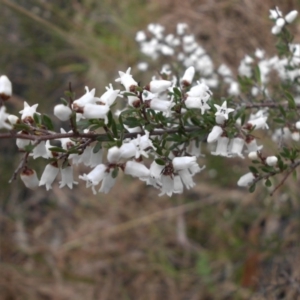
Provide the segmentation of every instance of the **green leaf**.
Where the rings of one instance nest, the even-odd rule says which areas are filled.
[[[290,109],[294,109],[296,108],[296,104],[294,99],[292,95],[287,91],[284,91],[286,97],[288,101],[288,106]]]
[[[257,174],[258,172],[258,171],[255,167],[251,166],[249,166],[249,169],[252,173]]]
[[[49,130],[53,130],[54,128],[52,121],[48,115],[44,114],[42,117],[43,123]]]
[[[50,146],[49,151],[56,152],[60,152],[64,153],[68,152],[64,149],[59,147],[51,147]]]
[[[271,183],[270,179],[267,179],[265,182],[265,186],[270,187],[272,186],[272,181]]]
[[[115,168],[114,169],[112,173],[112,178],[116,178],[118,176],[119,168],[117,167]]]
[[[286,113],[284,109],[280,104],[278,107],[280,111],[284,118],[285,116],[286,118]]]
[[[60,98],[61,102],[66,106],[68,106],[68,101],[66,99],[62,98]]]
[[[255,191],[256,185],[255,183],[251,185],[249,189],[249,192],[252,193]]]
[[[14,129],[18,130],[21,131],[19,130],[24,131],[22,130],[26,131],[30,131],[30,127],[28,125],[24,124],[14,124]]]
[[[175,95],[178,95],[176,96],[181,97],[181,91],[176,87],[174,87],[173,90]]]
[[[99,151],[102,147],[102,143],[101,142],[97,142],[93,149],[93,153],[95,153],[99,152]]]
[[[155,162],[159,165],[163,165],[164,166],[165,165],[165,161],[159,158],[158,158],[154,160],[156,161]]]
[[[260,71],[259,66],[255,66],[254,69],[254,77],[256,81],[260,84],[261,82],[261,75]]]
[[[286,121],[280,118],[273,118],[273,120],[274,122],[284,124],[285,122]]]
[[[34,113],[33,118],[35,123],[37,124],[41,124],[42,122],[41,123],[41,118],[40,114]]]

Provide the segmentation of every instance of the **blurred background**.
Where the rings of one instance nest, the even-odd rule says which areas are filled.
[[[247,162],[236,159],[228,160],[208,155],[200,161],[200,165],[206,164],[206,170],[196,177],[197,185],[194,189],[172,197],[157,197],[158,191],[119,174],[117,185],[108,195],[100,194],[95,196],[81,184],[72,190],[58,188],[57,182],[49,193],[43,188],[33,191],[26,189],[19,179],[10,184],[8,182],[21,157],[13,140],[1,140],[0,155],[0,299],[10,300],[21,299],[150,299],[194,300],[201,299],[300,299],[300,227],[299,188],[292,178],[271,198],[266,187],[259,188],[252,194],[236,186],[237,179],[248,171]],[[135,33],[146,28],[149,23],[160,23],[172,32],[178,22],[186,22],[218,67],[223,62],[235,69],[246,53],[252,53],[257,48],[265,49],[269,56],[274,55],[276,38],[270,34],[272,24],[268,17],[270,8],[278,5],[285,14],[293,9],[300,10],[300,0],[275,1],[243,0],[146,1],[138,0],[76,0],[72,1],[20,0],[1,0],[0,20],[0,74],[6,74],[13,83],[14,96],[8,103],[7,111],[17,114],[23,107],[24,100],[31,104],[39,103],[39,112],[52,113],[53,106],[59,102],[70,81],[77,96],[84,94],[84,86],[95,87],[98,96],[104,92],[107,85],[118,77],[117,72],[132,67],[135,78],[146,83],[154,73],[141,74],[135,66],[143,59],[135,41]],[[40,159],[31,163],[39,175],[43,172],[44,160]],[[296,43],[300,37],[300,20],[293,25]],[[83,173],[88,171],[84,166],[75,172]],[[162,67],[151,62],[153,70]],[[272,144],[266,146],[267,151],[272,151]],[[62,124],[56,123],[58,131]]]

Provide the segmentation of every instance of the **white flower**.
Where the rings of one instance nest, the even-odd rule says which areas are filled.
[[[190,66],[185,72],[181,80],[181,82],[183,86],[187,86],[192,85],[190,84],[194,81],[193,80],[195,73],[195,68],[192,66]]]
[[[140,157],[139,156],[139,153],[135,144],[133,143],[135,142],[131,142],[127,143],[123,143],[121,147],[120,146],[119,151],[120,155],[119,158],[127,159],[135,157],[136,158]]]
[[[20,177],[21,179],[27,188],[34,189],[38,187],[39,185],[39,181],[36,174],[35,170],[31,169],[27,167],[21,172]]]
[[[291,137],[294,141],[299,141],[300,139],[300,133],[298,132],[292,132]]]
[[[180,178],[187,189],[189,189],[195,186],[195,182],[193,181],[192,174],[187,170],[189,169],[183,169],[178,171],[178,176],[179,174]],[[174,193],[174,190],[173,191]]]
[[[107,160],[111,163],[116,163],[118,162],[120,158],[121,152],[120,148],[119,148],[116,146],[109,148],[107,155]]]
[[[275,156],[270,156],[266,158],[266,164],[270,166],[276,166],[277,162],[278,162],[278,158]]]
[[[109,107],[113,105],[117,97],[121,95],[119,95],[120,90],[114,90],[112,86],[112,84],[110,84],[108,88],[107,86],[106,89],[107,91],[99,98],[100,99],[96,98],[97,100],[95,101],[99,101],[101,104],[108,105]]]
[[[90,104],[95,104],[96,99],[95,98],[95,89],[92,89],[90,92],[89,89],[87,86],[85,88],[86,92],[83,96],[73,102],[73,109],[75,109],[75,107],[82,107],[89,103]]]
[[[166,100],[161,100],[157,98],[155,98],[149,101],[149,107],[154,110],[161,111],[167,113],[169,115],[171,114],[171,110],[172,108],[175,104],[174,102]]]
[[[285,24],[285,20],[283,18],[279,18],[275,21],[277,22],[275,23],[277,27],[282,28]]]
[[[33,122],[33,116],[36,112],[37,114],[36,110],[38,106],[38,104],[33,104],[35,105],[31,106],[25,101],[24,102],[24,109],[19,112],[21,114],[22,114],[21,118],[24,122],[25,121]]]
[[[285,16],[285,21],[288,23],[292,23],[296,18],[298,14],[299,13],[295,10],[294,10],[290,12]]]
[[[46,159],[50,157],[46,147],[46,142],[44,141],[40,141],[34,148],[32,152],[33,159],[35,159],[39,157],[41,157],[46,158]]]
[[[230,84],[230,86],[227,92],[229,93],[227,94],[234,96],[238,96],[240,93],[239,83],[234,81],[233,80]]]
[[[9,122],[11,125],[15,125],[16,124],[20,121],[18,117],[14,115],[8,115],[7,118]],[[1,108],[0,110],[0,125],[1,123]],[[5,107],[4,110],[5,112]],[[1,124],[0,127],[1,129]]]
[[[149,66],[147,62],[141,62],[137,64],[137,66],[138,70],[142,71],[146,71],[147,70]]]
[[[222,135],[223,131],[223,130],[220,126],[216,125],[215,125],[212,130],[209,134],[207,138],[207,142],[210,143],[212,143],[218,140],[218,138]]]
[[[215,152],[211,152],[212,156],[213,155],[219,156],[218,155],[227,157],[231,157],[231,155],[232,154],[228,153],[228,148],[229,138],[225,136],[223,138],[222,136],[218,138],[217,143],[216,151]]]
[[[249,152],[248,157],[249,159],[253,160],[257,160],[258,158],[257,151],[251,151],[253,152]]]
[[[230,149],[230,151],[229,151],[232,156],[238,156],[242,158],[244,158],[243,154],[242,153],[243,148],[245,143],[243,138],[238,137],[234,137],[236,138],[233,138]]]
[[[282,29],[283,28],[276,25],[274,25],[271,30],[271,33],[274,35],[278,35],[281,31]]]
[[[262,128],[263,129],[267,129],[269,128],[266,122],[267,121],[267,117],[259,117],[261,118],[252,119],[254,120],[249,120],[244,126],[246,129],[251,130],[254,128],[254,129],[258,129]]]
[[[241,187],[246,187],[250,185],[255,179],[255,177],[252,172],[250,172],[244,175],[238,180],[237,185]]]
[[[177,157],[173,158],[172,163],[174,170],[178,171],[183,169],[187,169],[191,167],[195,164],[197,164],[197,160],[196,156],[188,157],[190,156],[184,156],[182,157]]]
[[[135,39],[137,43],[138,41],[139,43],[145,41],[147,37],[146,36],[145,32],[143,31],[138,31],[136,34],[136,35]]]
[[[299,121],[295,123],[295,125],[296,129],[300,130],[300,121]]]
[[[235,110],[231,108],[227,108],[227,101],[224,101],[222,105],[223,106],[220,106],[216,104],[213,105],[217,108],[217,113],[216,111],[215,116],[220,116],[227,120],[228,120],[229,116],[227,115]]]
[[[69,165],[65,168],[61,169],[61,173],[62,179],[59,183],[60,184],[59,187],[60,188],[64,187],[66,185],[71,189],[73,188],[73,184],[78,184],[78,182],[75,182],[73,178],[73,167]]]
[[[116,180],[116,178],[113,178],[112,175],[113,169],[108,172],[106,172],[104,173],[104,177],[102,181],[101,188],[100,187],[99,192],[102,192],[107,194],[111,189],[114,185]]]
[[[177,34],[179,35],[183,35],[188,27],[189,26],[185,23],[178,23],[176,29]]]
[[[0,98],[5,101],[6,100],[8,100],[12,95],[12,86],[11,82],[6,75],[2,75],[1,77],[0,75]]]
[[[127,161],[125,165],[124,172],[126,174],[130,175],[134,177],[138,177],[141,180],[147,180],[150,175],[150,171],[149,170],[144,164],[133,161]]]
[[[6,113],[6,107],[4,106],[3,105],[0,109],[0,129],[3,128],[8,129],[8,130],[12,129],[12,126],[5,121],[9,118],[9,114]]]
[[[67,106],[63,104],[59,104],[54,107],[54,114],[58,119],[62,121],[66,121],[69,120],[72,113],[72,110]]]
[[[251,137],[247,137],[246,141],[245,145],[246,144],[248,151],[248,153],[252,152],[256,152],[261,150],[263,147],[263,145],[258,146],[255,138]]]
[[[185,101],[185,104],[187,108],[192,109],[194,108],[199,109],[201,110],[201,114],[204,114],[206,110],[209,110],[210,108],[210,107],[207,103],[208,99],[202,99],[198,97],[194,97],[188,96]]]
[[[110,109],[108,105],[87,104],[86,104],[83,108],[83,116],[87,119],[104,119],[105,124],[109,123],[108,122],[107,113],[108,113]]]
[[[27,139],[17,138],[16,140],[16,144],[20,151],[21,150],[25,150],[25,147],[31,144],[31,140]],[[20,132],[17,133],[19,134],[28,134],[28,133],[24,131],[20,131]]]
[[[135,91],[135,90],[138,85],[138,83],[133,79],[131,73],[130,75],[131,68],[128,68],[126,72],[126,73],[119,71],[119,73],[120,77],[115,80],[117,82],[121,82],[121,84],[125,87],[126,91]]]
[[[59,169],[56,162],[52,164],[47,164],[47,166],[45,168],[39,183],[39,186],[45,185],[47,190],[52,189],[52,186],[51,186],[57,176],[59,172]]]
[[[151,93],[155,93],[156,94],[164,92],[168,90],[168,89],[171,85],[172,84],[171,81],[165,80],[152,80],[146,87],[146,89],[150,91]]]

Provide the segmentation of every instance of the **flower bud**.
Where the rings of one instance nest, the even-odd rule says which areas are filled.
[[[39,181],[37,177],[35,170],[25,167],[25,168],[20,175],[21,179],[27,188],[34,189],[38,187],[39,185]]]
[[[248,154],[248,158],[252,160],[254,160],[258,159],[257,151],[252,151]]]
[[[59,120],[64,121],[65,121],[69,120],[72,113],[72,111],[68,106],[61,104],[59,104],[54,107],[54,114]]]
[[[270,166],[276,166],[278,159],[276,156],[270,156],[266,158],[266,164]]]
[[[212,130],[208,136],[207,141],[208,143],[212,143],[216,141],[221,135],[223,133],[223,129],[221,127],[216,125],[217,126],[214,126]]]
[[[12,93],[12,86],[11,82],[6,75],[2,75],[1,77],[0,75],[0,99],[1,97],[3,101],[7,100],[11,97]]]
[[[190,66],[185,72],[181,80],[182,85],[185,86],[190,86],[193,81],[193,80],[195,73],[195,68],[192,66]]]
[[[250,185],[255,179],[255,177],[252,172],[248,172],[250,173],[247,173],[241,177],[240,178],[237,183],[238,186],[242,187],[246,187]]]
[[[299,13],[295,10],[294,10],[290,12],[285,16],[285,21],[288,23],[292,23],[296,18],[298,14]]]
[[[152,80],[146,88],[148,90],[153,93],[160,93],[164,92],[170,87],[172,83],[170,81],[164,80]]]

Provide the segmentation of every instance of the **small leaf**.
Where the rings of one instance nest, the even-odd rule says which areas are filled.
[[[255,183],[251,185],[249,189],[249,192],[252,193],[255,191],[256,185]]]
[[[117,167],[115,168],[114,169],[112,173],[112,178],[116,178],[118,176],[119,168]]]
[[[292,95],[287,91],[285,91],[285,95],[288,101],[288,107],[291,109],[295,109],[296,107],[295,101]]]
[[[258,172],[258,171],[255,167],[251,166],[249,166],[249,169],[252,173],[257,174]]]
[[[163,165],[164,166],[165,165],[165,161],[159,158],[158,158],[154,160],[156,161],[155,162],[159,165]]]
[[[265,186],[270,187],[272,186],[272,183],[270,179],[267,179],[265,182]]]
[[[43,123],[49,130],[53,130],[54,128],[52,121],[48,115],[44,114],[42,117]]]
[[[65,153],[68,152],[64,149],[59,147],[51,147],[50,146],[49,151],[56,152],[61,152]]]
[[[62,98],[60,98],[61,102],[66,106],[68,106],[68,101],[66,99]]]
[[[33,115],[34,122],[37,124],[41,124],[41,116],[39,114],[35,113]]]
[[[102,147],[102,143],[101,142],[97,142],[93,149],[93,153],[95,153],[99,152],[99,151]]]

